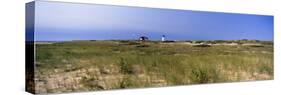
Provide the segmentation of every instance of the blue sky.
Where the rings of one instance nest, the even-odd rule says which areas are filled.
[[[151,8],[127,7],[102,5],[86,4],[63,3],[40,1],[36,1],[35,14],[35,39],[38,41],[58,41],[81,40],[119,40],[138,39],[139,36],[146,36],[153,40],[160,40],[162,35],[166,35],[167,40],[237,40],[242,39],[265,40],[273,41],[273,16],[259,15],[234,14],[226,13],[205,12],[182,10],[161,9]]]

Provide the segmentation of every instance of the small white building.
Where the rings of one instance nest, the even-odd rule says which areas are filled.
[[[161,41],[163,41],[164,43],[165,39],[165,35],[162,35]]]

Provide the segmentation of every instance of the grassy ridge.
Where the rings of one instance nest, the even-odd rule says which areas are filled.
[[[164,85],[177,85],[188,84],[209,83],[228,82],[237,81],[256,80],[273,79],[273,45],[266,43],[267,44],[262,43],[262,46],[250,46],[236,45],[232,46],[220,45],[215,45],[208,47],[197,47],[182,43],[141,42],[133,41],[80,41],[66,42],[48,44],[36,44],[36,75],[40,78],[45,75],[51,75],[58,72],[65,73],[89,67],[106,68],[116,68],[116,75],[122,75],[122,79],[114,88],[123,88],[146,87],[153,86],[153,78]],[[84,84],[90,84],[89,80],[94,80],[100,76],[93,74],[89,78],[85,78]],[[144,81],[137,80],[136,76],[141,74],[147,76]],[[89,85],[86,87],[98,89],[97,85]],[[58,70],[55,73],[54,69]]]

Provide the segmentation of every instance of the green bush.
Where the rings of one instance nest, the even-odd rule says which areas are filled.
[[[124,58],[120,58],[120,63],[119,61],[120,67],[120,69],[121,73],[126,74],[131,74],[132,73],[131,70],[131,66]]]
[[[206,82],[210,81],[210,77],[208,72],[207,71],[207,70],[199,68],[197,69],[195,69],[191,70],[191,77],[190,77],[193,82],[198,83],[208,83]]]
[[[127,88],[134,87],[134,85],[133,80],[128,76],[124,76],[126,77],[123,77],[122,81],[120,83],[120,88]]]

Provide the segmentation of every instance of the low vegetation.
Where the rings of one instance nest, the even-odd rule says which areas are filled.
[[[205,41],[195,42],[191,41],[171,42],[165,42],[149,41],[145,42],[131,41],[82,41],[60,42],[49,44],[36,44],[36,71],[37,93],[52,92],[62,92],[81,91],[100,90],[126,88],[150,87],[179,85],[209,83],[231,82],[255,80],[264,80],[273,79],[273,42],[255,41],[250,41],[244,40],[242,41]],[[232,43],[240,43],[236,45],[226,45]],[[186,44],[187,42],[196,44]]]

